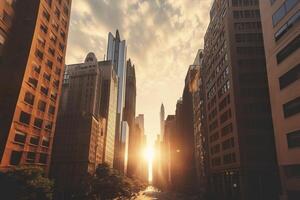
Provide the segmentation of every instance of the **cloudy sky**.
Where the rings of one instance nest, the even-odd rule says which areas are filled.
[[[181,97],[184,84],[185,75],[189,65],[193,63],[195,57],[198,49],[203,47],[203,37],[209,21],[209,11],[212,0],[73,0],[68,47],[67,52],[66,63],[70,64],[82,62],[88,52],[93,51],[99,60],[103,59],[106,52],[108,32],[113,32],[115,35],[115,30],[119,28],[121,38],[127,40],[127,58],[131,58],[136,67],[137,85],[137,113],[145,114],[145,130],[147,134],[159,134],[159,118],[160,106],[163,101],[167,114],[174,114],[175,110],[176,101]]]

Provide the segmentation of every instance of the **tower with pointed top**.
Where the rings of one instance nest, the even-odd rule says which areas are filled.
[[[108,38],[107,56],[107,60],[111,60],[113,65],[114,71],[116,72],[118,79],[118,90],[117,107],[116,128],[115,141],[115,145],[114,168],[115,168],[119,169],[121,157],[120,151],[120,147],[122,142],[122,130],[123,112],[125,105],[126,83],[126,68],[127,70],[126,61],[126,55],[127,49],[125,40],[121,40],[120,35],[118,29],[115,36],[114,37],[112,33],[109,33]]]
[[[160,138],[162,142],[164,139],[164,126],[165,122],[164,124],[165,120],[165,111],[163,103],[161,104],[160,115],[160,130],[161,128],[160,134]]]

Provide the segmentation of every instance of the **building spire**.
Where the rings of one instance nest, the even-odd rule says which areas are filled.
[[[119,39],[120,39],[120,36],[118,28],[116,31],[116,38]]]

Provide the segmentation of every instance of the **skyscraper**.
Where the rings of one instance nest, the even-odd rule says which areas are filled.
[[[140,135],[135,130],[135,125],[136,103],[136,83],[135,66],[132,64],[130,58],[127,62],[126,84],[126,88],[124,116],[124,121],[128,122],[129,130],[129,138],[128,159],[128,176],[132,176],[137,173],[138,160],[140,159],[136,156],[138,156],[140,151],[139,147],[140,139]]]
[[[237,199],[241,200],[266,199],[278,200],[278,185],[277,168],[272,121],[269,98],[267,75],[265,61],[264,49],[258,0],[249,0],[245,1],[233,0],[229,1],[215,0],[210,11],[210,22],[204,40],[203,75],[206,95],[205,100],[209,155],[209,181],[212,194],[217,195],[217,199]]]
[[[117,29],[115,38],[112,33],[109,33],[108,38],[107,56],[107,60],[111,60],[114,67],[114,69],[118,77],[118,95],[117,110],[116,129],[115,152],[115,158],[114,167],[121,170],[121,159],[120,148],[122,137],[122,129],[123,113],[125,105],[126,85],[126,66],[127,68],[126,62],[126,58],[127,50],[126,41],[120,39],[119,31]]]
[[[89,174],[94,173],[98,165],[103,162],[105,131],[105,126],[106,120],[101,118],[100,107],[102,83],[103,75],[96,58],[93,53],[89,53],[86,58],[84,63],[69,65],[65,69],[63,88],[62,93],[61,104],[58,115],[57,128],[55,132],[51,170],[51,175],[55,180],[57,192],[56,192],[57,198],[65,197],[66,198],[79,188],[81,182],[89,172]]]
[[[6,38],[6,43],[3,50],[0,71],[1,76],[0,81],[0,142],[0,156],[1,162],[0,167],[4,168],[12,166],[30,164],[41,166],[47,170],[50,164],[50,160],[60,94],[64,68],[64,61],[66,49],[68,30],[70,14],[71,0],[59,1],[21,0],[15,2],[14,6],[15,12],[15,16],[12,20],[8,12],[4,13],[7,21],[11,22],[11,27]],[[15,1],[1,1],[6,3]]]
[[[117,106],[118,84],[118,80],[111,61],[103,61],[98,63],[102,71],[103,75],[102,88],[101,95],[101,116],[107,120],[106,126],[105,141],[105,150],[104,161],[110,165],[112,168],[114,164],[115,143],[116,125]]]
[[[165,111],[163,103],[161,104],[160,113],[160,140],[163,141],[164,139],[164,129],[165,125],[164,127],[165,119]]]
[[[278,164],[282,185],[282,199],[287,200],[295,200],[300,198],[300,181],[299,177],[300,173],[300,88],[300,21],[300,0],[287,0],[265,1],[261,0],[260,4],[266,59],[269,84],[270,97],[272,112]]]

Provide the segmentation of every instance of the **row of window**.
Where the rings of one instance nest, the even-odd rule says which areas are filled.
[[[300,35],[297,36],[297,37],[288,44],[279,52],[278,52],[276,56],[277,62],[279,65],[282,62],[288,57],[300,48]]]
[[[297,65],[280,77],[279,80],[280,89],[283,89],[287,87],[299,79],[300,79],[300,64]]]
[[[289,148],[299,148],[300,146],[300,130],[298,130],[287,134],[288,149]]]
[[[35,117],[34,123],[34,127],[39,128],[39,129],[43,128],[43,124],[44,124],[44,128],[47,130],[51,131],[53,127],[53,123],[52,122],[47,120],[43,121],[42,119],[36,118]],[[19,122],[21,122],[23,124],[30,125],[31,118],[31,114],[27,113],[28,112],[21,111],[19,118]]]
[[[14,165],[15,166],[20,164],[22,156],[26,153],[25,152],[19,151],[13,151],[11,152],[10,161],[10,165]],[[27,152],[26,159],[27,163],[34,163],[36,158],[36,153],[34,152]],[[48,155],[44,153],[40,153],[39,156],[38,163],[43,164],[47,164],[48,156]]]
[[[242,10],[238,11],[233,11],[233,18],[237,19],[250,18],[255,18],[259,19],[260,17],[260,11],[258,10]]]
[[[32,106],[34,105],[35,97],[32,93],[28,92],[26,92],[24,97],[24,101],[28,104]],[[46,103],[43,101],[41,99],[38,103],[38,108],[40,111],[45,112],[46,107]],[[48,112],[48,114],[54,115],[55,113],[55,107],[53,105],[49,105]]]
[[[258,0],[232,0],[232,6],[236,7],[239,6],[254,6],[258,5]]]
[[[223,164],[231,164],[236,162],[236,158],[235,153],[230,153],[223,156]],[[220,166],[221,164],[221,157],[215,157],[217,158],[213,158],[211,161],[211,163],[213,167],[216,166]]]
[[[261,33],[246,33],[242,34],[237,34],[235,35],[235,39],[237,43],[263,43],[263,37]]]
[[[261,22],[236,22],[238,23],[234,23],[234,27],[236,31],[246,31],[257,30],[261,30],[262,26],[261,28]]]
[[[275,41],[277,41],[287,33],[289,29],[290,30],[300,19],[300,10],[298,11],[297,12],[297,13],[288,19],[287,23],[284,24],[274,35]]]
[[[283,105],[284,117],[287,118],[295,115],[299,113],[300,113],[300,97],[298,97],[288,102]]]
[[[287,14],[296,4],[300,2],[299,0],[286,0],[280,7],[272,16],[273,27],[274,26],[276,26],[279,22],[279,21],[283,19]]]
[[[25,144],[26,142],[27,134],[19,131],[16,131],[14,139],[14,141],[20,144]],[[32,136],[31,138],[30,136],[29,144],[38,146],[40,141],[40,137],[38,136]],[[49,147],[50,143],[49,139],[44,137],[43,137],[41,145],[44,147]]]
[[[38,84],[38,80],[34,78],[29,77],[28,82],[29,85],[35,89],[36,89]],[[40,91],[42,95],[47,96],[49,95],[49,88],[45,86],[40,86]],[[50,93],[50,99],[55,102],[57,99],[58,95],[56,91],[54,90],[53,89]],[[59,86],[59,81],[54,81],[53,84],[57,89]]]

